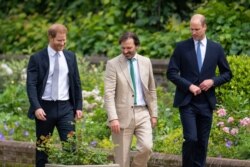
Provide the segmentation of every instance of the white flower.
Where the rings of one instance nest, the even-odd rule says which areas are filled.
[[[28,79],[27,78],[27,72],[26,74],[27,70],[28,69],[24,68],[21,73],[21,78],[24,80]]]
[[[101,96],[97,96],[96,98],[95,96],[95,101],[99,102],[103,102],[103,98]]]
[[[8,75],[12,75],[13,73],[12,69],[6,64],[1,64],[1,68],[5,70]]]
[[[93,95],[99,95],[100,92],[98,88],[96,86],[92,91]]]

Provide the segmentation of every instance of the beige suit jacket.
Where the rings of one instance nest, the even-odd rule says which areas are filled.
[[[127,58],[122,54],[108,61],[106,65],[105,84],[104,101],[104,105],[107,112],[108,118],[108,122],[117,119],[119,120],[121,129],[128,127],[132,117],[134,104],[134,95],[132,83],[128,67]],[[136,54],[138,64],[139,74],[141,79],[142,87],[144,95],[144,99],[146,103],[151,117],[157,117],[157,100],[155,84],[151,62],[149,58]]]

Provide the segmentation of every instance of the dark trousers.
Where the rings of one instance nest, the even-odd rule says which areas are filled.
[[[41,105],[46,114],[46,121],[43,121],[36,119],[36,131],[37,143],[41,142],[40,138],[41,136],[45,136],[52,135],[55,127],[57,128],[59,136],[61,141],[66,141],[68,133],[72,131],[75,131],[74,119],[74,115],[73,108],[70,102],[68,101],[43,101],[42,100]],[[42,151],[36,150],[36,167],[45,167],[45,164],[48,163],[48,156]]]
[[[184,140],[182,148],[182,167],[204,167],[206,162],[207,149],[209,136],[211,128],[212,122],[212,110],[206,100],[202,98],[194,97],[196,98],[193,98],[191,103],[185,106],[179,108],[180,112],[180,115],[183,128],[183,132]]]

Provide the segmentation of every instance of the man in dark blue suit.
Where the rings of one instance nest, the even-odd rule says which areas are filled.
[[[215,88],[231,80],[232,74],[222,48],[219,44],[207,39],[205,34],[207,27],[205,17],[199,13],[192,16],[190,23],[190,29],[193,37],[177,44],[173,54],[170,60],[167,72],[167,78],[176,85],[176,90],[174,102],[174,106],[179,108],[180,116],[183,128],[183,132],[184,140],[182,148],[182,167],[205,167],[208,142],[210,132],[212,123],[212,115],[216,105]],[[216,67],[218,67],[220,75],[216,76]]]
[[[27,70],[27,92],[30,104],[28,115],[29,118],[34,119],[35,117],[36,125],[37,146],[41,141],[41,136],[47,136],[52,135],[54,128],[57,128],[61,141],[67,141],[67,135],[71,132],[75,130],[74,120],[82,117],[82,99],[81,86],[76,57],[74,53],[64,49],[66,42],[67,28],[61,24],[52,24],[48,31],[49,46],[31,56],[29,62]],[[44,167],[47,162],[47,155],[42,151],[36,150],[36,167]]]

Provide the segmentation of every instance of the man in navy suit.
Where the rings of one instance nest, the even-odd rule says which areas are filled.
[[[215,88],[231,80],[232,74],[221,45],[208,39],[205,34],[207,27],[205,17],[199,13],[192,16],[190,23],[190,29],[193,37],[177,44],[173,54],[170,60],[167,72],[167,78],[176,85],[176,90],[174,102],[174,106],[179,108],[180,116],[183,129],[184,142],[182,148],[182,167],[205,167],[208,142],[210,132],[212,123],[212,115],[216,105]],[[220,75],[216,76],[216,67],[218,67]]]
[[[81,86],[76,57],[74,53],[64,49],[66,42],[67,28],[61,24],[52,24],[48,30],[48,35],[49,43],[47,47],[31,56],[29,62],[27,70],[27,92],[30,104],[28,115],[29,118],[34,119],[35,117],[36,127],[37,146],[41,141],[41,136],[47,136],[52,135],[54,128],[57,128],[61,141],[67,141],[67,136],[70,132],[75,131],[74,120],[82,117],[82,99]],[[36,150],[36,167],[44,167],[47,162],[47,155],[42,151]]]

